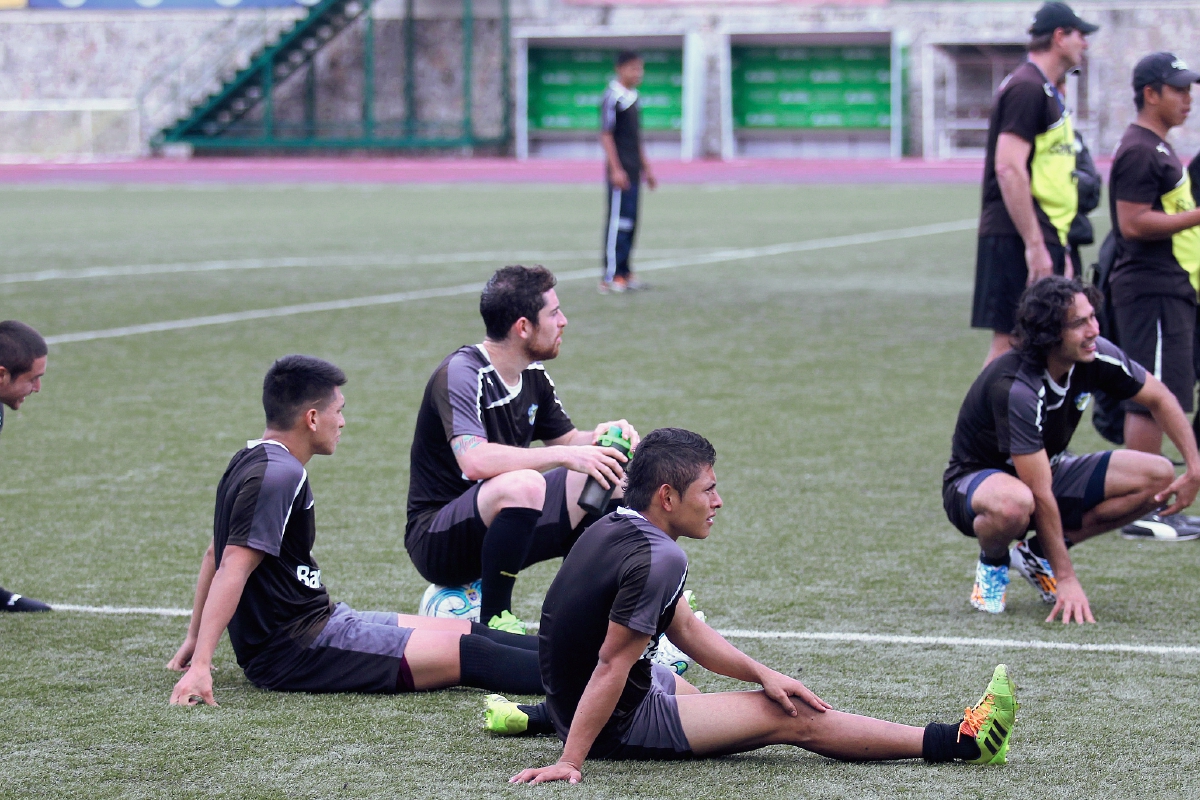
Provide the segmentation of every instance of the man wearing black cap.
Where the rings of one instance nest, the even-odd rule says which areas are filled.
[[[1192,83],[1200,82],[1200,75],[1170,53],[1160,52],[1145,56],[1134,68],[1132,81],[1137,118],[1127,129],[1116,152],[1111,172],[1109,202],[1117,252],[1110,283],[1121,346],[1130,357],[1155,374],[1173,393],[1185,411],[1192,411],[1195,376],[1193,353],[1200,257],[1200,210],[1196,210],[1188,174],[1166,138],[1170,129],[1185,122],[1190,109]],[[1164,431],[1144,407],[1127,400],[1124,433],[1128,448],[1151,453],[1160,453]],[[1181,514],[1166,518],[1153,514],[1122,529],[1125,538],[1176,540],[1200,537],[1200,527],[1192,525]]]
[[[1077,212],[1078,199],[1074,176],[1076,153],[1072,122],[1056,84],[1068,71],[1080,66],[1087,44],[1085,36],[1098,30],[1098,26],[1081,20],[1065,3],[1048,2],[1039,9],[1030,28],[1029,59],[1006,78],[998,90],[989,123],[971,327],[993,330],[993,337],[986,364],[1010,349],[1017,302],[1024,288],[1051,273],[1065,274],[1067,232]]]

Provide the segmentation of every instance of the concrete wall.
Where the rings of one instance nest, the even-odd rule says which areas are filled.
[[[187,99],[230,72],[267,38],[303,10],[264,11],[0,11],[0,157],[126,154],[186,107]],[[892,34],[905,44],[908,53],[907,126],[911,152],[920,155],[928,137],[925,128],[945,75],[936,68],[942,45],[958,43],[1021,43],[1037,2],[897,2],[874,5],[810,5],[797,3],[753,5],[683,4],[591,4],[586,0],[512,0],[512,35],[520,37],[687,35],[703,48],[703,111],[696,133],[697,156],[730,154],[727,87],[722,80],[730,37],[757,34],[833,35],[866,31]],[[1090,40],[1087,117],[1080,120],[1096,153],[1109,153],[1133,115],[1128,71],[1142,54],[1166,48],[1200,65],[1200,4],[1178,0],[1124,0],[1075,3],[1077,13],[1103,26]],[[452,124],[462,116],[460,0],[419,0],[416,4],[418,120]],[[317,118],[326,121],[353,121],[361,111],[361,27],[356,24],[321,54],[317,66]],[[500,133],[504,111],[501,90],[499,0],[476,0],[475,67],[472,111],[479,134]],[[403,119],[403,0],[376,0],[378,116],[382,119]],[[303,78],[300,74],[283,87],[278,114],[285,119],[302,119]],[[1183,152],[1200,149],[1200,127],[1192,124],[1172,135]]]

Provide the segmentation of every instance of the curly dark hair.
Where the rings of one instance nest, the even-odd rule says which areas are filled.
[[[1038,281],[1023,292],[1017,309],[1014,335],[1017,350],[1026,358],[1040,365],[1045,365],[1047,356],[1051,350],[1062,342],[1069,308],[1073,305],[1076,295],[1083,294],[1094,307],[1100,307],[1101,295],[1094,286],[1081,283],[1078,279],[1069,279],[1062,276],[1049,276]]]
[[[526,317],[536,328],[539,314],[545,304],[544,293],[555,287],[557,281],[554,275],[545,267],[538,265],[531,267],[512,265],[497,270],[485,286],[481,296],[480,309],[488,338],[494,341],[502,341],[506,339],[514,323]]]

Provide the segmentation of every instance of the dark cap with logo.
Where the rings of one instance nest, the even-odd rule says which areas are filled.
[[[1146,86],[1156,84],[1165,84],[1180,89],[1186,89],[1192,84],[1200,81],[1200,73],[1190,70],[1185,62],[1168,52],[1157,52],[1144,57],[1138,62],[1133,71],[1133,89],[1138,93]]]
[[[1098,25],[1086,22],[1079,18],[1067,4],[1060,2],[1046,2],[1036,13],[1032,24],[1028,32],[1035,36],[1051,33],[1059,28],[1078,30],[1083,34],[1090,34],[1100,29]]]

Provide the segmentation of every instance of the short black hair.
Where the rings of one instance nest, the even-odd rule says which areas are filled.
[[[1143,110],[1145,105],[1145,101],[1144,88],[1151,88],[1157,95],[1162,96],[1164,83],[1161,81],[1157,81],[1145,85],[1139,89],[1135,89],[1134,96],[1134,101],[1135,109],[1139,112]]]
[[[0,321],[0,367],[4,367],[11,377],[15,378],[30,371],[37,359],[47,355],[48,351],[47,343],[37,330],[27,324],[14,320]]]
[[[618,68],[632,61],[641,60],[641,56],[637,51],[626,49],[619,52],[616,57],[615,64]]]
[[[1017,348],[1024,357],[1038,365],[1045,366],[1048,353],[1062,341],[1069,310],[1073,304],[1076,295],[1083,294],[1093,306],[1098,308],[1101,302],[1100,293],[1094,286],[1061,276],[1049,276],[1038,281],[1023,292],[1017,309],[1014,336],[1017,342]]]
[[[536,327],[539,313],[545,304],[544,293],[555,287],[557,280],[549,270],[539,265],[532,266],[510,265],[497,270],[484,287],[480,301],[480,313],[484,321],[487,337],[495,342],[506,339],[514,323],[523,317],[527,319]]]
[[[698,479],[704,468],[715,465],[716,455],[714,446],[700,434],[679,428],[661,428],[653,431],[640,442],[626,470],[625,503],[632,510],[641,511],[649,507],[655,493],[664,483],[682,494]]]
[[[323,409],[333,398],[335,388],[344,385],[347,379],[343,371],[332,363],[316,357],[304,355],[287,355],[275,361],[264,377],[262,399],[268,427],[281,431],[290,430],[300,415],[309,408]]]

